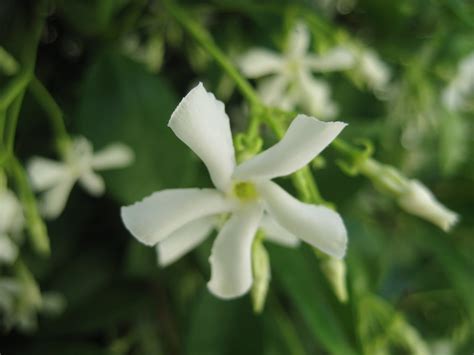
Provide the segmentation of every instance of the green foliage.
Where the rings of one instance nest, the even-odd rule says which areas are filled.
[[[473,109],[451,110],[442,101],[443,92],[456,75],[460,61],[474,50],[474,4],[461,0],[397,1],[357,0],[350,11],[341,11],[352,1],[188,1],[96,0],[0,1],[0,175],[6,170],[8,187],[21,196],[33,238],[16,238],[22,257],[13,265],[0,265],[0,280],[19,280],[28,285],[11,309],[27,309],[37,327],[28,331],[17,324],[2,328],[0,354],[163,355],[263,354],[268,355],[435,354],[434,345],[441,343],[450,348],[445,354],[470,354],[474,348],[474,248],[473,229],[474,172]],[[265,47],[277,51],[285,47],[287,31],[297,21],[305,21],[313,37],[310,49],[321,52],[338,45],[374,50],[390,68],[391,79],[386,93],[371,89],[357,69],[336,73],[320,73],[317,78],[327,82],[340,109],[339,119],[350,123],[343,139],[356,143],[362,138],[373,141],[376,159],[426,183],[438,199],[461,215],[461,221],[449,237],[424,221],[402,212],[362,178],[347,177],[335,162],[346,156],[330,149],[296,176],[294,190],[289,178],[281,181],[292,194],[300,193],[308,201],[325,198],[343,215],[350,236],[347,262],[349,301],[340,304],[313,251],[306,246],[293,249],[259,243],[261,287],[258,302],[259,316],[253,312],[251,295],[229,301],[218,300],[207,291],[211,237],[195,251],[167,268],[159,269],[155,250],[138,243],[122,225],[119,207],[138,201],[153,192],[168,188],[211,186],[204,164],[166,127],[172,111],[194,82],[202,81],[226,103],[240,160],[276,141],[270,120],[250,142],[242,132],[253,116],[271,114],[281,132],[289,118],[279,111],[248,111],[243,96],[255,107],[253,93],[236,91],[235,78],[221,70],[221,65],[232,65],[239,54],[252,47]],[[135,160],[129,167],[99,173],[105,178],[106,196],[90,197],[78,186],[74,188],[63,215],[44,226],[23,167],[27,159],[36,154],[57,157],[53,147],[57,132],[49,127],[46,102],[59,104],[56,118],[65,119],[68,134],[86,136],[97,150],[117,141],[124,143],[134,150]],[[210,46],[205,32],[196,43],[170,9],[175,6],[209,32],[214,40]],[[63,296],[65,309],[57,314],[47,311],[48,292]],[[43,103],[35,96],[34,77],[47,88],[40,95],[52,95]],[[319,189],[304,184],[312,173],[316,176]],[[219,48],[230,57],[213,62]],[[46,254],[49,235],[51,256],[38,255],[38,248]],[[6,316],[0,312],[0,325],[5,326]],[[259,298],[268,292],[266,303]]]
[[[124,142],[134,150],[135,162],[130,167],[105,174],[110,193],[122,203],[129,204],[159,189],[189,185],[193,180],[197,163],[189,149],[177,140],[167,125],[170,116],[178,102],[177,96],[163,78],[149,75],[142,66],[113,52],[102,54],[85,74],[80,96],[81,97],[77,110],[77,129],[92,141],[95,147],[100,148],[117,141]],[[132,181],[142,181],[138,184],[133,184]]]

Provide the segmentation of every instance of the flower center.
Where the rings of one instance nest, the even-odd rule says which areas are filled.
[[[254,184],[250,182],[239,182],[234,184],[233,189],[233,193],[240,201],[245,202],[251,201],[257,199],[258,195],[257,190]]]
[[[297,75],[298,72],[302,66],[302,63],[300,58],[296,58],[291,57],[287,58],[286,68],[286,72],[290,77],[293,76]]]

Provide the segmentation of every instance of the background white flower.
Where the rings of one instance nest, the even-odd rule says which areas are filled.
[[[309,53],[310,35],[307,28],[304,24],[298,23],[289,34],[285,53],[281,54],[262,48],[251,49],[238,59],[238,64],[244,75],[250,78],[260,78],[268,75],[258,83],[258,91],[266,104],[284,109],[293,109],[297,106],[311,114],[323,119],[333,118],[338,110],[336,105],[331,99],[331,91],[329,85],[324,81],[314,77],[312,72],[326,72],[350,69],[354,63],[354,58],[350,51],[342,47],[336,47],[319,56]]]
[[[10,264],[14,262],[18,254],[18,248],[13,239],[23,228],[24,224],[24,219],[22,207],[20,203],[14,194],[14,193],[5,188],[0,188],[0,264],[3,263]]]
[[[233,213],[221,229],[213,245],[210,261],[211,265],[211,279],[208,284],[210,291],[221,298],[237,297],[247,292],[252,285],[251,248],[256,231],[261,225],[270,238],[294,246],[296,237],[333,256],[340,258],[344,257],[347,240],[347,233],[341,217],[334,211],[325,207],[302,203],[270,180],[276,177],[288,175],[303,167],[325,148],[346,126],[340,122],[321,122],[314,118],[302,115],[297,116],[281,141],[265,151],[237,166],[236,164],[229,119],[221,103],[199,83],[181,102],[172,114],[169,125],[175,134],[198,155],[207,167],[216,189],[173,189],[156,192],[142,201],[122,209],[122,218],[126,226],[139,241],[149,246],[158,244],[158,248],[163,264],[168,264],[200,243],[216,225],[214,216],[226,213]],[[268,213],[262,220],[264,210]]]
[[[468,110],[474,110],[474,53],[471,53],[459,63],[456,75],[443,92],[442,97],[443,102],[447,108],[453,111]]]
[[[94,172],[97,171],[125,167],[133,161],[133,153],[131,149],[125,145],[120,143],[114,143],[96,153],[94,153],[90,142],[83,137],[78,137],[71,144],[66,154],[64,162],[60,162],[40,157],[36,157],[32,158],[28,165],[28,170],[33,188],[37,191],[42,192],[40,208],[45,217],[54,218],[60,215],[64,208],[68,197],[74,185],[77,181],[91,194],[95,196],[103,194],[105,190],[104,179]]]

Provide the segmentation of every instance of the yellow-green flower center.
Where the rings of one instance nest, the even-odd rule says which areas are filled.
[[[254,184],[250,182],[239,182],[233,185],[233,194],[240,200],[244,202],[245,202],[257,199],[258,195],[256,188]]]

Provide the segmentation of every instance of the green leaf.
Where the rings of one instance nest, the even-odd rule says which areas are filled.
[[[461,164],[465,161],[468,156],[469,140],[469,128],[462,118],[456,114],[451,112],[445,112],[441,119],[440,140],[440,144],[439,146],[440,152],[439,156],[441,169],[445,175],[451,175],[457,171]]]
[[[186,349],[184,353],[190,355],[229,355],[252,354],[262,354],[262,343],[263,339],[262,332],[261,319],[253,314],[251,305],[247,297],[235,300],[219,300],[205,289],[202,293],[198,300],[191,317],[189,333],[186,339]]]
[[[314,255],[306,250],[290,250],[272,246],[269,247],[272,266],[276,280],[280,285],[292,304],[311,330],[314,337],[330,354],[348,354],[346,355],[357,354],[343,328],[341,319],[337,318],[342,309],[336,309],[330,302],[328,297],[334,297],[324,280],[324,276],[319,271]]]
[[[183,187],[193,180],[197,164],[197,160],[190,151],[172,132],[166,125],[178,101],[176,95],[162,78],[151,75],[140,65],[113,53],[106,53],[99,58],[96,63],[89,68],[82,87],[81,101],[78,109],[77,122],[80,133],[92,141],[96,150],[119,140],[130,146],[135,151],[135,161],[131,167],[103,173],[108,191],[122,203],[131,203],[155,191],[168,187]]]
[[[66,340],[58,341],[51,341],[47,341],[35,342],[31,345],[26,348],[22,353],[33,353],[39,355],[61,354],[62,355],[113,355],[110,351],[91,342],[82,342]]]
[[[102,0],[98,1],[92,0],[65,0],[59,2],[59,8],[63,16],[69,24],[76,30],[86,35],[96,35],[102,33],[107,29],[114,17],[124,5],[127,0]]]

